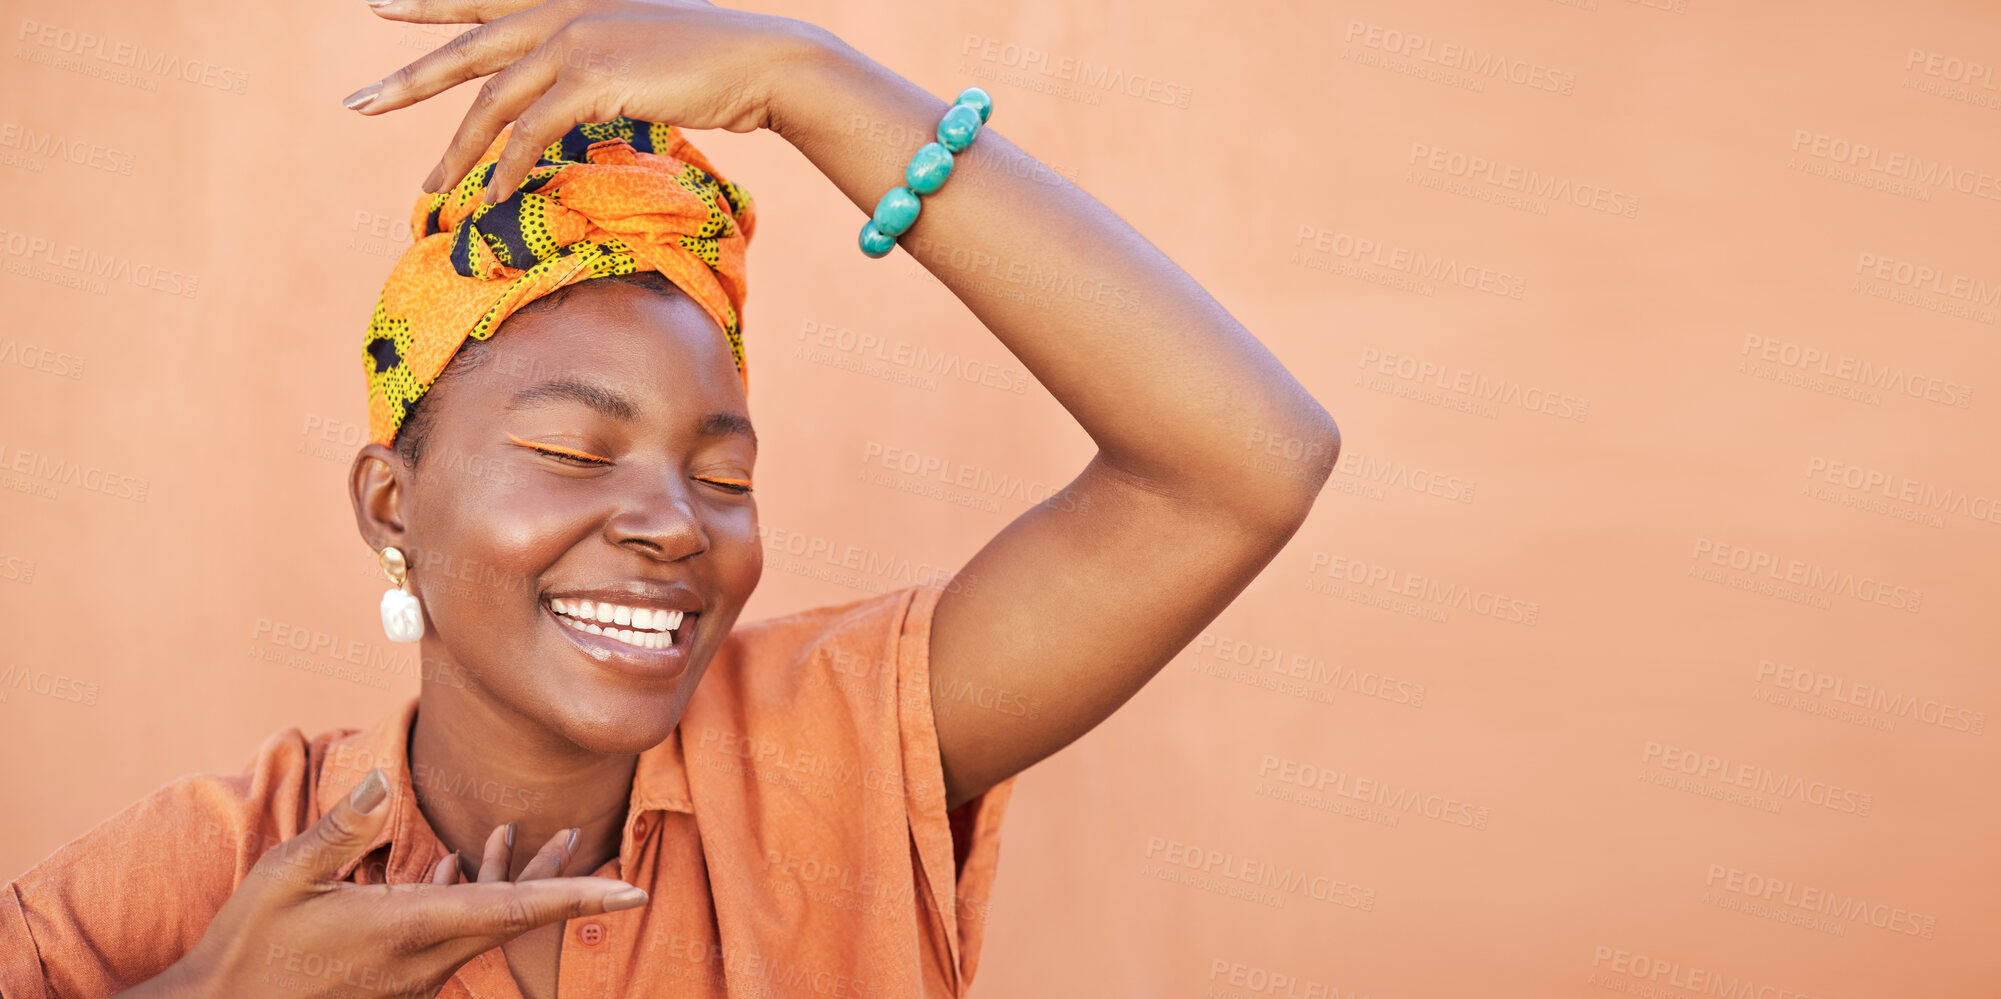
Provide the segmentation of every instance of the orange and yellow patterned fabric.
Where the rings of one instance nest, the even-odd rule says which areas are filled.
[[[460,184],[441,193],[420,195],[412,216],[413,244],[401,257],[386,281],[368,328],[364,362],[368,382],[371,441],[390,446],[406,417],[468,337],[487,339],[511,313],[542,295],[590,278],[657,270],[701,305],[726,335],[747,390],[747,372],[740,324],[746,289],[746,249],[754,229],[754,208],[749,192],[717,175],[710,162],[673,126],[621,117],[608,122],[580,124],[548,146],[515,195],[494,206],[482,199],[513,125],[503,130]]]

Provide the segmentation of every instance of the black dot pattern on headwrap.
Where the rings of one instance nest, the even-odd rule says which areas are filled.
[[[419,200],[419,241],[448,232],[444,255],[456,276],[497,283],[489,308],[468,317],[449,343],[439,343],[437,334],[412,332],[411,319],[422,318],[418,331],[428,331],[463,305],[463,295],[436,307],[403,295],[398,315],[387,312],[388,288],[371,321],[365,348],[371,390],[385,407],[371,409],[371,427],[378,437],[392,435],[465,337],[486,339],[523,301],[575,280],[634,273],[657,265],[641,259],[624,239],[583,234],[577,210],[563,203],[564,193],[580,183],[545,191],[566,170],[582,165],[630,166],[633,153],[680,152],[683,160],[670,182],[693,197],[673,210],[707,212],[693,230],[652,236],[686,252],[722,280],[726,266],[734,282],[720,298],[711,290],[704,299],[719,320],[740,372],[743,368],[743,341],[733,295],[741,293],[741,251],[727,266],[721,241],[746,238],[751,197],[742,187],[719,178],[687,158],[707,163],[666,125],[623,118],[577,125],[546,147],[515,193],[498,205],[485,205],[481,197],[497,169],[494,160],[485,161],[450,189]],[[617,215],[627,215],[621,191],[600,185],[582,195]],[[661,197],[634,186],[634,217],[650,213],[645,199]]]

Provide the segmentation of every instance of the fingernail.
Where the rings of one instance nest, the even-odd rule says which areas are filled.
[[[441,161],[434,169],[423,183],[422,190],[427,193],[435,193],[443,182],[443,165]]]
[[[512,822],[505,825],[504,839],[506,846],[512,849],[515,843],[516,829],[516,824]]]
[[[484,203],[490,206],[496,204],[496,198],[497,192],[494,187],[488,186],[483,193],[483,199]]]
[[[580,836],[580,828],[572,828],[565,851],[573,853],[576,849]]]
[[[344,106],[351,110],[360,110],[373,102],[383,89],[383,83],[379,81],[358,90],[343,100]]]
[[[379,767],[370,771],[361,783],[351,792],[350,803],[355,809],[363,814],[372,814],[387,799],[387,790],[386,779]]]
[[[364,0],[368,5],[374,8],[381,8],[393,4],[397,0]]]
[[[649,899],[648,893],[637,887],[630,887],[608,894],[604,899],[604,905],[607,911],[614,911],[628,909],[645,904]]]

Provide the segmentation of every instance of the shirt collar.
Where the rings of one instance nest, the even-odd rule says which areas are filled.
[[[408,738],[421,699],[413,697],[397,710],[363,730],[350,730],[329,740],[319,763],[314,822],[354,789],[372,768],[381,767],[390,783],[389,818],[361,855],[340,867],[335,880],[344,880],[367,858],[386,845],[391,849],[383,879],[392,884],[423,880],[446,852],[417,806],[408,755]],[[626,845],[633,843],[633,822],[646,811],[673,811],[694,814],[679,725],[663,742],[639,754],[628,811]]]
[[[637,762],[630,808],[634,813],[644,810],[664,810],[695,814],[683,750],[681,725],[677,725],[668,737],[659,744],[641,753]]]

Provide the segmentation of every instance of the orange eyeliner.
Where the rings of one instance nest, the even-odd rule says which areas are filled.
[[[535,450],[558,454],[585,460],[609,463],[612,460],[587,452],[549,444],[528,441],[508,432],[509,437],[516,443]]]
[[[751,480],[745,479],[734,479],[715,476],[697,476],[706,481],[710,481],[732,486],[738,486],[749,490],[752,486]]]

